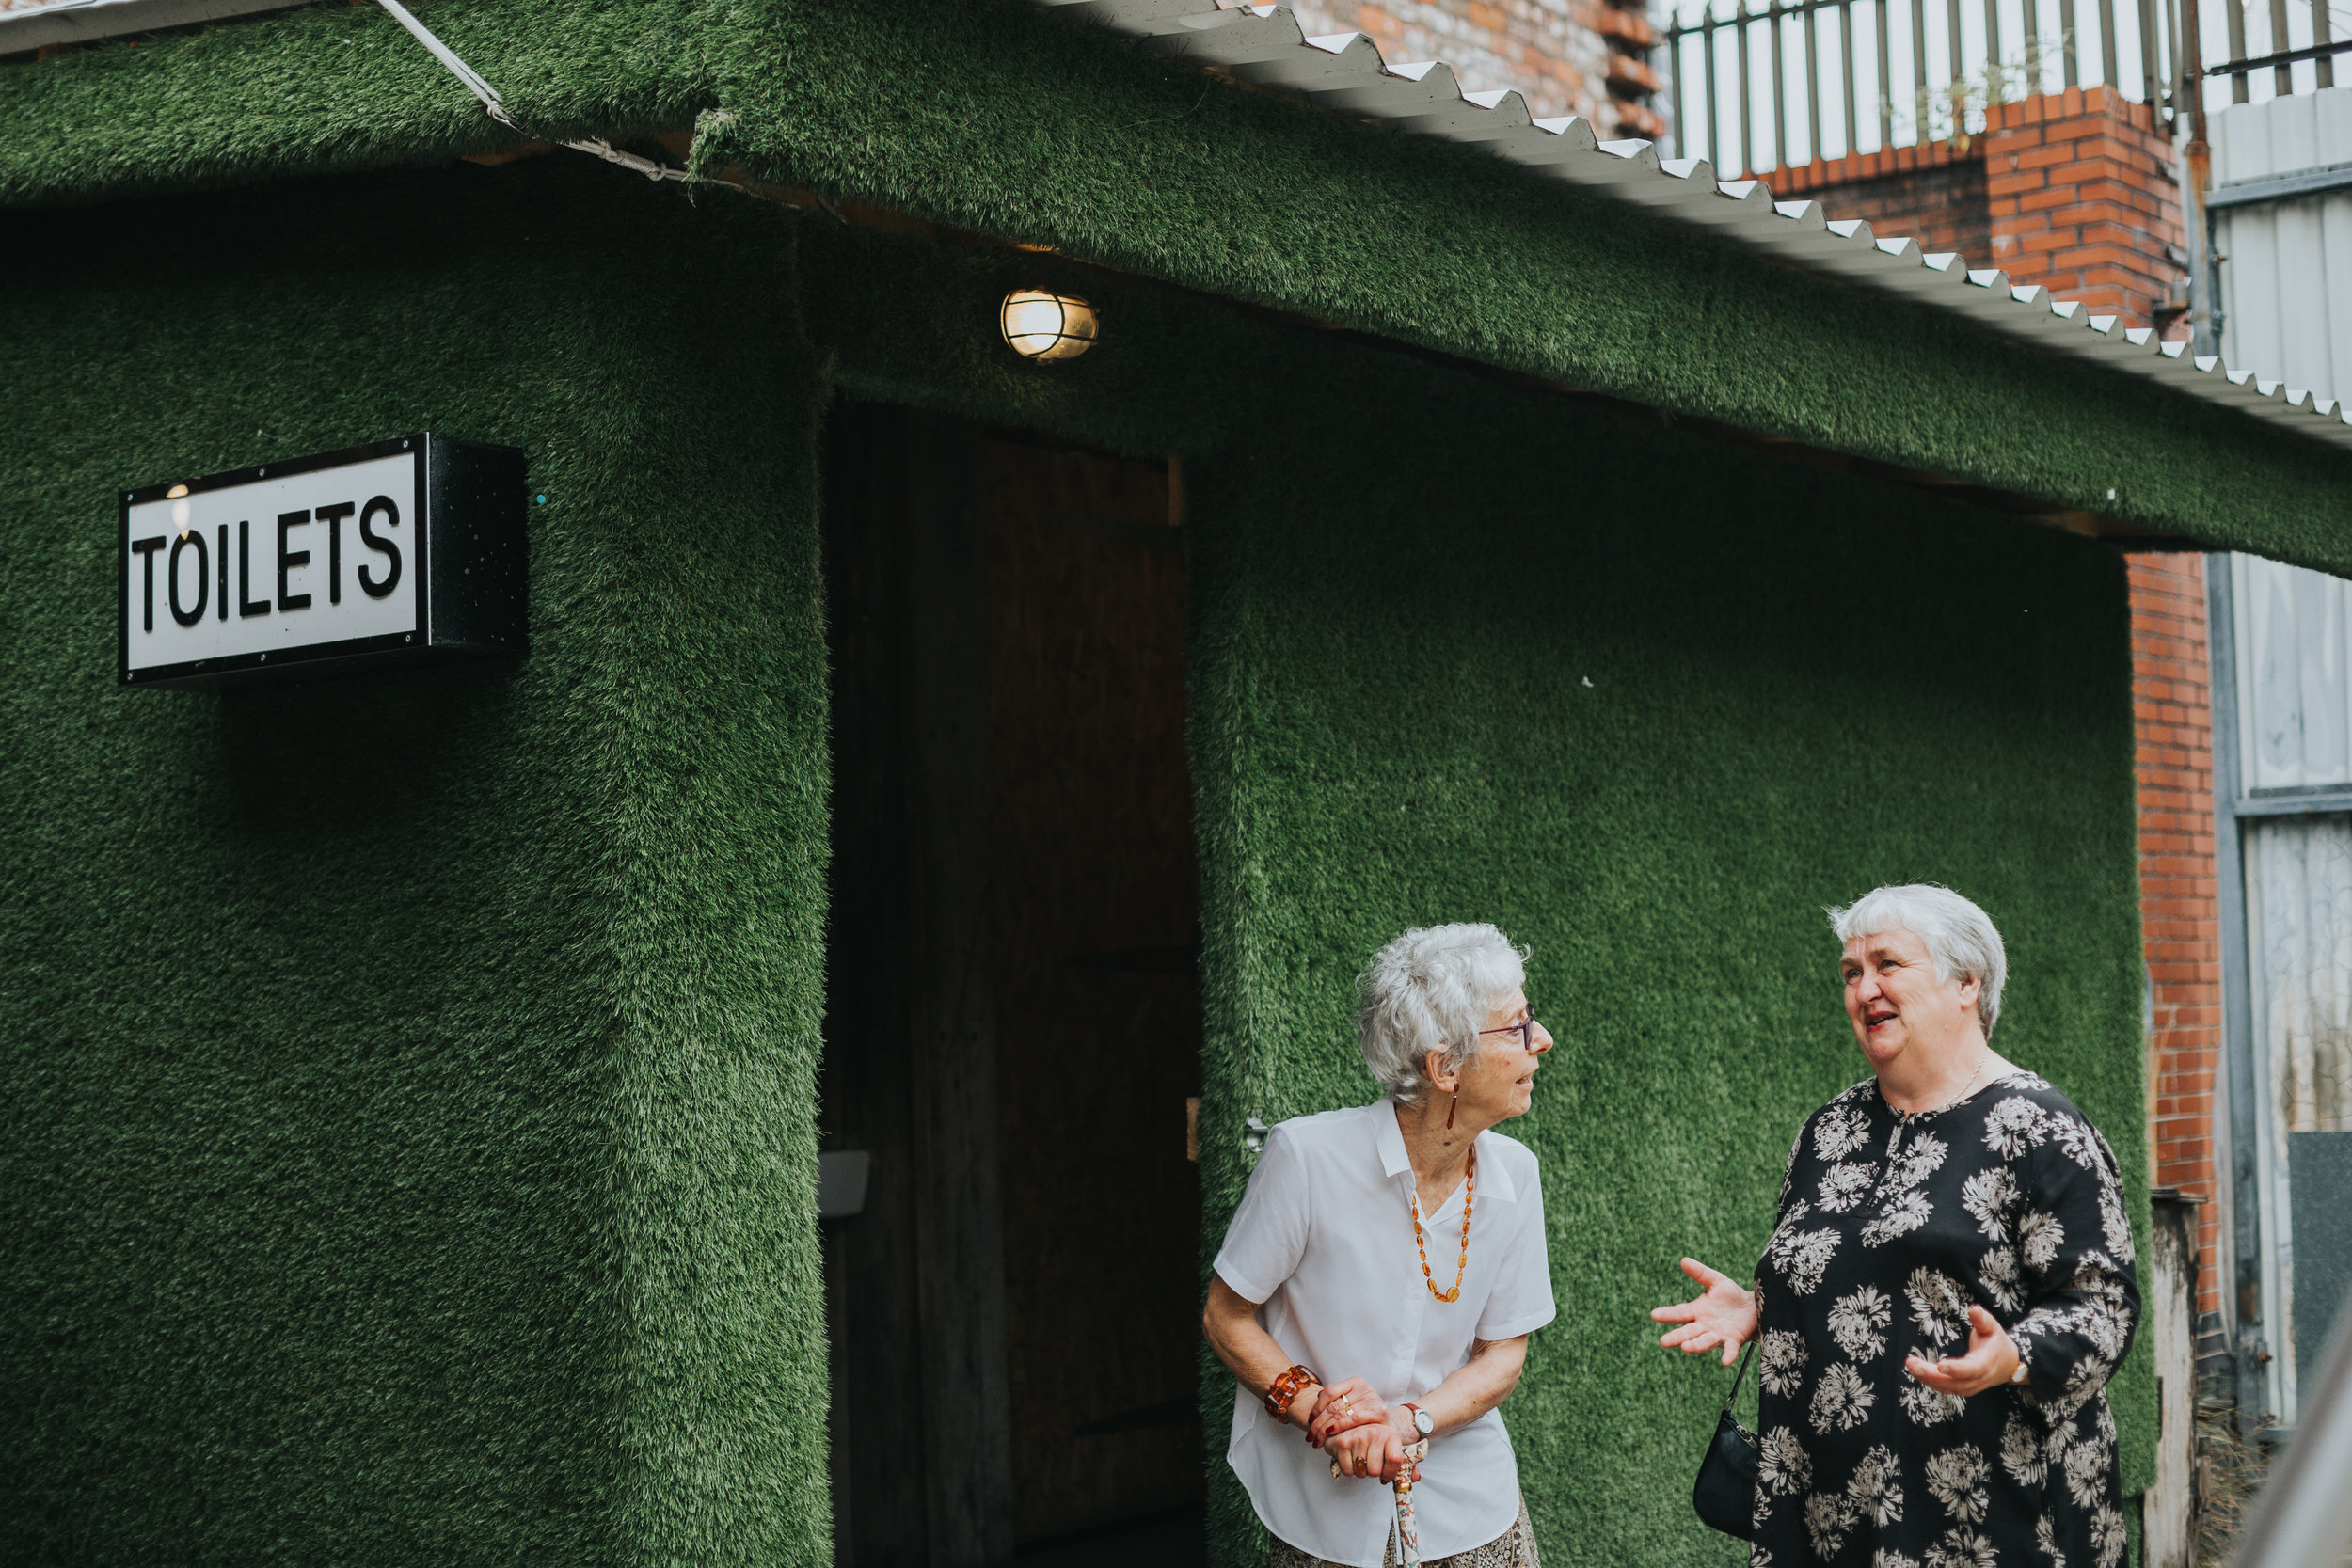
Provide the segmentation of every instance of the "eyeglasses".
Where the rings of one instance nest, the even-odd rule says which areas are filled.
[[[1514,1034],[1519,1037],[1519,1050],[1539,1055],[1549,1051],[1554,1042],[1548,1038],[1540,1047],[1534,1042],[1534,1032],[1538,1022],[1531,1014],[1519,1022],[1498,1029],[1482,1030],[1477,1033],[1482,1037],[1498,1034]]]

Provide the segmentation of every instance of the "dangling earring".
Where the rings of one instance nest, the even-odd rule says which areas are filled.
[[[1446,1125],[1447,1130],[1452,1130],[1454,1125],[1454,1117],[1455,1110],[1458,1105],[1458,1093],[1450,1098],[1449,1114]]]

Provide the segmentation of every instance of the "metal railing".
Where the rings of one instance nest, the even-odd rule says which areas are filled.
[[[2298,47],[2295,42],[2294,15],[2286,0],[2268,0],[2265,15],[2268,32],[2265,55],[2249,57],[2247,23],[2250,4],[2230,3],[2223,7],[2229,58],[2221,64],[2203,67],[2199,75],[2207,80],[2228,77],[2232,103],[2246,103],[2252,100],[2253,77],[2265,69],[2273,72],[2270,96],[2289,96],[2298,88],[2296,64],[2310,62],[2312,88],[2323,89],[2334,86],[2333,56],[2352,50],[2352,40],[2338,41],[2334,37],[2339,20],[2325,0],[2309,0],[2306,42]],[[2214,107],[2209,90],[2204,101]]]
[[[2352,12],[2331,13],[2327,0],[1689,0],[1664,30],[1675,154],[1706,157],[1719,173],[1754,172],[1860,151],[1966,140],[1982,130],[1989,107],[2024,97],[2105,83],[2133,101],[2153,104],[2166,128],[2193,93],[2210,106],[2333,85],[2333,55],[2352,51]],[[2228,52],[2217,63],[2202,65],[2201,39],[2227,39]],[[2259,54],[2249,55],[2249,13],[2260,22]]]

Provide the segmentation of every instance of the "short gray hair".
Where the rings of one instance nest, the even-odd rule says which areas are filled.
[[[1410,929],[1377,951],[1359,976],[1357,1022],[1359,1052],[1375,1075],[1402,1103],[1420,1104],[1430,1088],[1423,1064],[1427,1051],[1443,1050],[1447,1066],[1457,1070],[1477,1057],[1480,1032],[1492,1010],[1524,984],[1526,950],[1515,947],[1493,925],[1466,923]]]
[[[1980,987],[1977,1008],[1984,1034],[1989,1041],[1998,1016],[2006,976],[2006,955],[2002,938],[1989,916],[1977,903],[1947,888],[1931,883],[1880,886],[1847,907],[1827,911],[1834,930],[1841,942],[1899,928],[1908,929],[1923,940],[1943,981],[1976,978]]]

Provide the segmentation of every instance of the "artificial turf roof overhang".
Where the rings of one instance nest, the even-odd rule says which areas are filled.
[[[2022,343],[1954,311],[1826,276],[1613,197],[1567,188],[1459,146],[1397,133],[1159,57],[1133,41],[1014,0],[437,0],[418,14],[497,88],[521,123],[544,137],[646,137],[694,126],[691,162],[697,174],[797,186],[1375,336],[1737,434],[2003,498],[2085,532],[2150,533],[2352,573],[2352,454],[2112,367]],[[513,150],[520,142],[378,7],[331,3],[0,62],[0,202],[20,207],[221,186]]]

